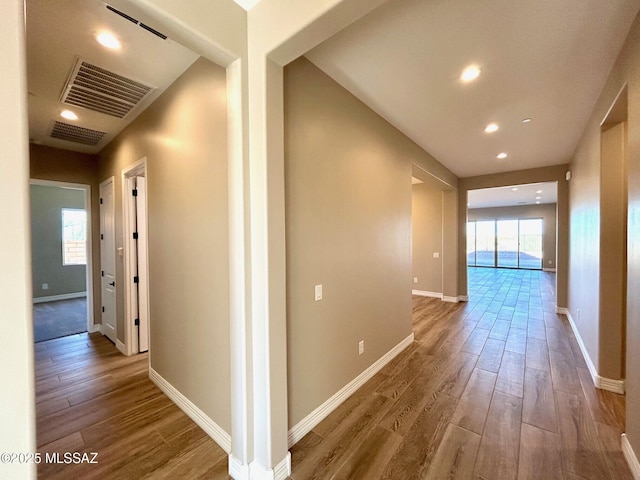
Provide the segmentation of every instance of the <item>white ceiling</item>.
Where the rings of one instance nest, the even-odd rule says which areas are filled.
[[[29,103],[29,125],[32,142],[80,152],[96,153],[150,104],[198,58],[196,54],[170,39],[163,40],[137,25],[108,10],[105,3],[95,0],[27,0],[27,56]],[[123,119],[81,108],[62,104],[60,99],[77,56],[97,66],[134,80],[157,87],[153,93]],[[51,138],[49,134],[55,120],[108,133],[97,146],[88,146],[73,142]],[[96,42],[95,35],[103,31],[108,31],[118,36],[124,46],[116,51],[106,49]],[[80,118],[76,121],[63,120],[59,115],[63,109],[73,110]]]
[[[539,183],[473,190],[468,191],[468,209],[522,205],[532,205],[538,202],[542,204],[557,203],[557,182],[546,182],[544,183]],[[535,197],[540,197],[539,200]]]
[[[639,0],[486,0],[464,1],[438,0],[392,0],[306,54],[310,60],[431,154],[459,177],[463,177],[568,163],[611,68],[640,6]],[[468,64],[478,64],[483,72],[475,82],[464,84],[457,78]],[[489,135],[482,130],[490,121],[501,125],[499,132]],[[496,154],[507,151],[508,158],[498,161]],[[534,120],[524,125],[521,120],[528,116]]]

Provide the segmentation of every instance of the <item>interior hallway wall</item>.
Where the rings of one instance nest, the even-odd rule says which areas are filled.
[[[417,278],[417,283],[412,283],[412,289],[426,292],[443,294],[442,274],[443,218],[443,198],[442,190],[426,183],[412,185],[412,276]],[[434,252],[438,253],[438,258],[434,258]]]
[[[411,333],[411,186],[412,164],[437,163],[433,158],[307,60],[303,57],[285,67],[285,157],[287,276],[287,322],[289,426],[295,425]],[[323,300],[314,302],[314,285],[323,284]],[[365,341],[365,353],[358,355],[358,342]]]
[[[609,168],[601,163],[601,124],[622,88],[627,84],[628,94],[627,155],[628,162],[627,269],[627,345],[632,346],[640,344],[640,298],[637,294],[640,289],[640,20],[637,16],[592,113],[571,162],[572,177],[571,184],[571,244],[569,309],[592,359],[602,376],[615,379],[616,372],[609,364],[609,358],[619,358],[616,344],[608,344],[601,332],[610,327],[606,318],[599,318],[599,297],[601,277],[600,240],[601,217],[609,214],[601,203],[601,168]],[[640,401],[640,350],[628,347],[626,355],[626,402],[628,406],[638,405]],[[640,408],[626,408],[627,437],[636,455],[640,455]]]
[[[116,247],[123,247],[122,169],[147,156],[150,323],[150,366],[226,431],[230,433],[229,266],[227,164],[226,76],[223,68],[200,58],[169,88],[100,153],[99,177],[101,181],[113,175],[115,181]],[[124,287],[117,289],[118,318],[117,337],[122,341],[124,330]],[[124,286],[122,257],[116,256],[116,285]]]

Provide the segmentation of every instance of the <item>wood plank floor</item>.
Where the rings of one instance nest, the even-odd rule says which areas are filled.
[[[148,378],[148,354],[125,357],[102,335],[85,333],[39,343],[35,347],[37,443],[40,454],[60,453],[62,461],[65,452],[97,452],[97,464],[39,463],[38,478],[43,479],[208,479],[228,479],[228,463],[226,453],[201,429],[165,396]]]
[[[470,302],[458,304],[444,303],[437,299],[414,297],[414,322],[415,342],[397,357],[292,448],[293,480],[324,479],[435,479],[500,479],[633,480],[620,449],[620,435],[624,430],[625,397],[595,389],[577,343],[565,316],[555,314],[555,274],[546,272],[472,268],[469,272]]]

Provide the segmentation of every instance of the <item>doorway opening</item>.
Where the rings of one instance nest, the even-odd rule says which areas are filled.
[[[32,274],[34,306],[34,340],[38,342],[94,330],[92,264],[91,231],[91,189],[90,185],[32,179],[30,183],[32,236]]]

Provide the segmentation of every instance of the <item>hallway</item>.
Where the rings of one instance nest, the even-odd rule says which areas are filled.
[[[595,389],[566,317],[555,314],[555,274],[539,271],[469,268],[470,302],[457,304],[444,303],[437,299],[414,296],[414,343],[390,363],[292,448],[292,479],[439,479],[443,478],[516,479],[623,480],[632,478],[620,448],[620,435],[624,430],[624,396]]]

